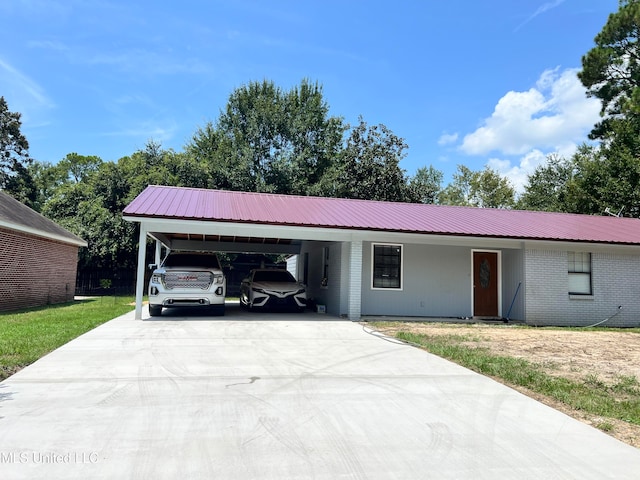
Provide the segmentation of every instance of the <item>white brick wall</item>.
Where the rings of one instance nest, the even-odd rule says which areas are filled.
[[[585,326],[594,324],[616,314],[602,325],[608,326],[629,327],[640,326],[640,256],[592,252],[592,296],[569,296],[568,291],[567,251],[535,250],[525,250],[526,291],[526,322],[531,325],[566,325]],[[617,306],[623,306],[620,311]]]
[[[348,319],[355,320],[360,319],[361,313],[361,308],[362,296],[361,289],[362,287],[363,241],[352,241],[350,244],[349,280]]]

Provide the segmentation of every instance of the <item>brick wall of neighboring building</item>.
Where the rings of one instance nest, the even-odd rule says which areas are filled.
[[[8,229],[0,228],[0,311],[5,311],[50,304],[61,303],[73,300],[75,288],[78,254],[79,247]]]

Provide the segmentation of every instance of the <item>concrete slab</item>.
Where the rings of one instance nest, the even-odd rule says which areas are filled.
[[[636,479],[640,470],[640,451],[480,375],[409,346],[374,336],[358,324],[318,314],[249,314],[231,308],[225,317],[184,317],[180,313],[136,322],[132,311],[76,339],[0,384],[0,479],[103,478],[337,479],[415,479]]]

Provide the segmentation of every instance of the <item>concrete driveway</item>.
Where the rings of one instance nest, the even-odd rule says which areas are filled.
[[[219,479],[581,479],[638,479],[640,451],[486,378],[417,349],[369,334],[361,325],[319,314],[245,314],[231,308],[224,318],[174,316],[136,321],[131,313],[108,322],[59,349],[0,384],[0,478]]]

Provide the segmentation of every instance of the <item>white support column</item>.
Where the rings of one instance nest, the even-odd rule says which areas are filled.
[[[144,289],[144,278],[146,266],[145,264],[146,258],[146,242],[147,232],[146,227],[143,222],[140,222],[138,257],[136,284],[136,295],[135,318],[137,320],[142,320],[142,305]]]
[[[362,241],[351,241],[350,244],[349,271],[349,286],[348,309],[348,318],[353,321],[359,320],[361,316],[362,280],[362,262],[363,248]]]
[[[155,257],[154,262],[159,268],[161,261],[161,247],[162,247],[161,243],[157,240],[155,240]]]

